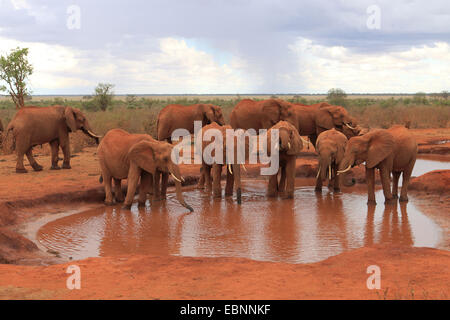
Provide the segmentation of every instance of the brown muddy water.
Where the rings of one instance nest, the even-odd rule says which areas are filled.
[[[319,195],[313,190],[314,179],[297,179],[294,199],[287,200],[266,198],[265,194],[267,181],[263,180],[243,180],[242,205],[238,205],[232,198],[216,199],[193,187],[186,188],[184,195],[187,202],[195,209],[191,215],[177,202],[173,193],[169,193],[166,201],[151,203],[147,201],[146,208],[138,208],[136,204],[130,210],[123,210],[118,206],[91,210],[67,216],[48,223],[39,229],[36,236],[37,241],[46,248],[58,252],[64,258],[78,259],[123,254],[140,254],[215,257],[242,257],[258,260],[296,263],[317,262],[351,249],[374,244],[397,244],[422,247],[435,247],[439,244],[442,233],[440,227],[416,208],[412,202],[385,206],[382,191],[376,193],[378,206],[367,206],[366,185],[344,188],[342,193],[330,193],[326,187]],[[420,175],[422,171],[448,168],[448,162],[431,159],[419,159],[413,175]]]

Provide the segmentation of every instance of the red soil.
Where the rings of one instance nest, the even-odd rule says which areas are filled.
[[[367,247],[347,252],[318,263],[304,264],[269,263],[235,258],[206,258],[135,256],[93,258],[70,263],[80,265],[82,272],[82,290],[68,290],[65,285],[68,275],[64,272],[69,264],[60,264],[44,267],[35,264],[54,263],[49,254],[39,251],[34,244],[17,232],[24,223],[63,209],[101,206],[104,197],[103,186],[97,181],[100,173],[94,148],[86,148],[72,159],[72,170],[49,171],[50,158],[37,147],[38,162],[45,167],[43,172],[33,172],[28,165],[28,174],[15,174],[15,155],[1,156],[0,173],[3,177],[0,181],[0,263],[34,264],[36,266],[0,265],[0,298],[88,299],[129,298],[156,299],[289,299],[331,298],[346,299],[421,298],[448,299],[450,278],[448,270],[450,253],[442,250],[422,248],[396,247]],[[450,247],[448,237],[450,200],[449,193],[450,171],[435,171],[412,180],[411,191],[420,195],[422,201],[418,204],[425,213],[433,216],[443,228],[446,236],[444,247]],[[315,177],[317,164],[311,146],[306,155],[297,160],[297,177]],[[427,129],[423,130],[412,130],[417,137],[419,144],[449,139],[450,129]],[[366,267],[372,264],[380,265],[382,272],[382,290],[368,290],[366,286]],[[198,176],[199,165],[182,166],[182,174],[193,180]],[[247,165],[249,177],[259,175],[258,166]],[[420,145],[421,150],[435,151],[436,145]],[[363,179],[363,169],[356,169],[357,180]],[[448,148],[447,144],[437,146]]]

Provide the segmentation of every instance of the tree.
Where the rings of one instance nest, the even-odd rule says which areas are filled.
[[[444,91],[441,92],[441,97],[446,100],[449,96],[449,91],[444,90]]]
[[[0,56],[0,80],[3,80],[7,86],[0,86],[0,91],[8,92],[12,99],[18,109],[24,106],[26,97],[30,95],[31,91],[26,86],[26,81],[33,71],[33,66],[29,63],[27,58],[28,54],[28,48],[21,49],[18,47],[12,50],[10,54],[5,56]]]
[[[339,88],[333,88],[329,90],[327,96],[327,100],[331,102],[333,104],[341,105],[345,104],[345,100],[347,96],[347,95],[344,90],[343,90]]]
[[[95,89],[94,100],[95,104],[103,111],[106,111],[107,108],[112,102],[114,92],[112,90],[114,86],[113,84],[105,83],[99,83]]]

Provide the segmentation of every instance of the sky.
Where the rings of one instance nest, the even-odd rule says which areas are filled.
[[[12,48],[25,47],[30,49],[29,58],[34,67],[34,72],[29,81],[33,94],[91,94],[98,83],[112,83],[116,94],[188,94],[325,93],[331,88],[341,88],[348,93],[399,93],[438,92],[450,89],[450,0],[346,0],[324,1],[280,0],[276,1],[260,0],[130,0],[126,1],[106,0],[0,0],[0,55],[8,54]]]

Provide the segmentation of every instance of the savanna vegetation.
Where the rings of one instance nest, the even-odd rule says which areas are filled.
[[[131,132],[146,132],[155,136],[156,130],[156,121],[159,111],[168,104],[173,103],[187,105],[201,102],[219,105],[222,109],[227,122],[232,109],[237,102],[246,97],[237,95],[224,97],[216,96],[203,97],[199,96],[184,97],[170,96],[159,97],[151,96],[139,96],[131,95],[108,98],[108,102],[104,105],[104,100],[95,95],[82,97],[76,99],[64,97],[44,98],[37,98],[27,101],[27,105],[43,106],[54,105],[68,105],[82,110],[87,115],[92,126],[100,134],[104,134],[110,129],[119,127]],[[441,128],[450,126],[450,98],[417,94],[416,95],[386,98],[377,96],[359,98],[354,96],[345,98],[339,97],[339,101],[325,97],[291,95],[287,96],[278,95],[279,98],[295,103],[312,104],[325,101],[335,104],[343,105],[363,126],[374,128],[387,128],[394,124],[403,124],[409,120],[412,128]],[[15,104],[9,99],[0,99],[0,116],[5,127],[12,118],[16,111]],[[271,96],[253,96],[252,99],[266,99]]]

